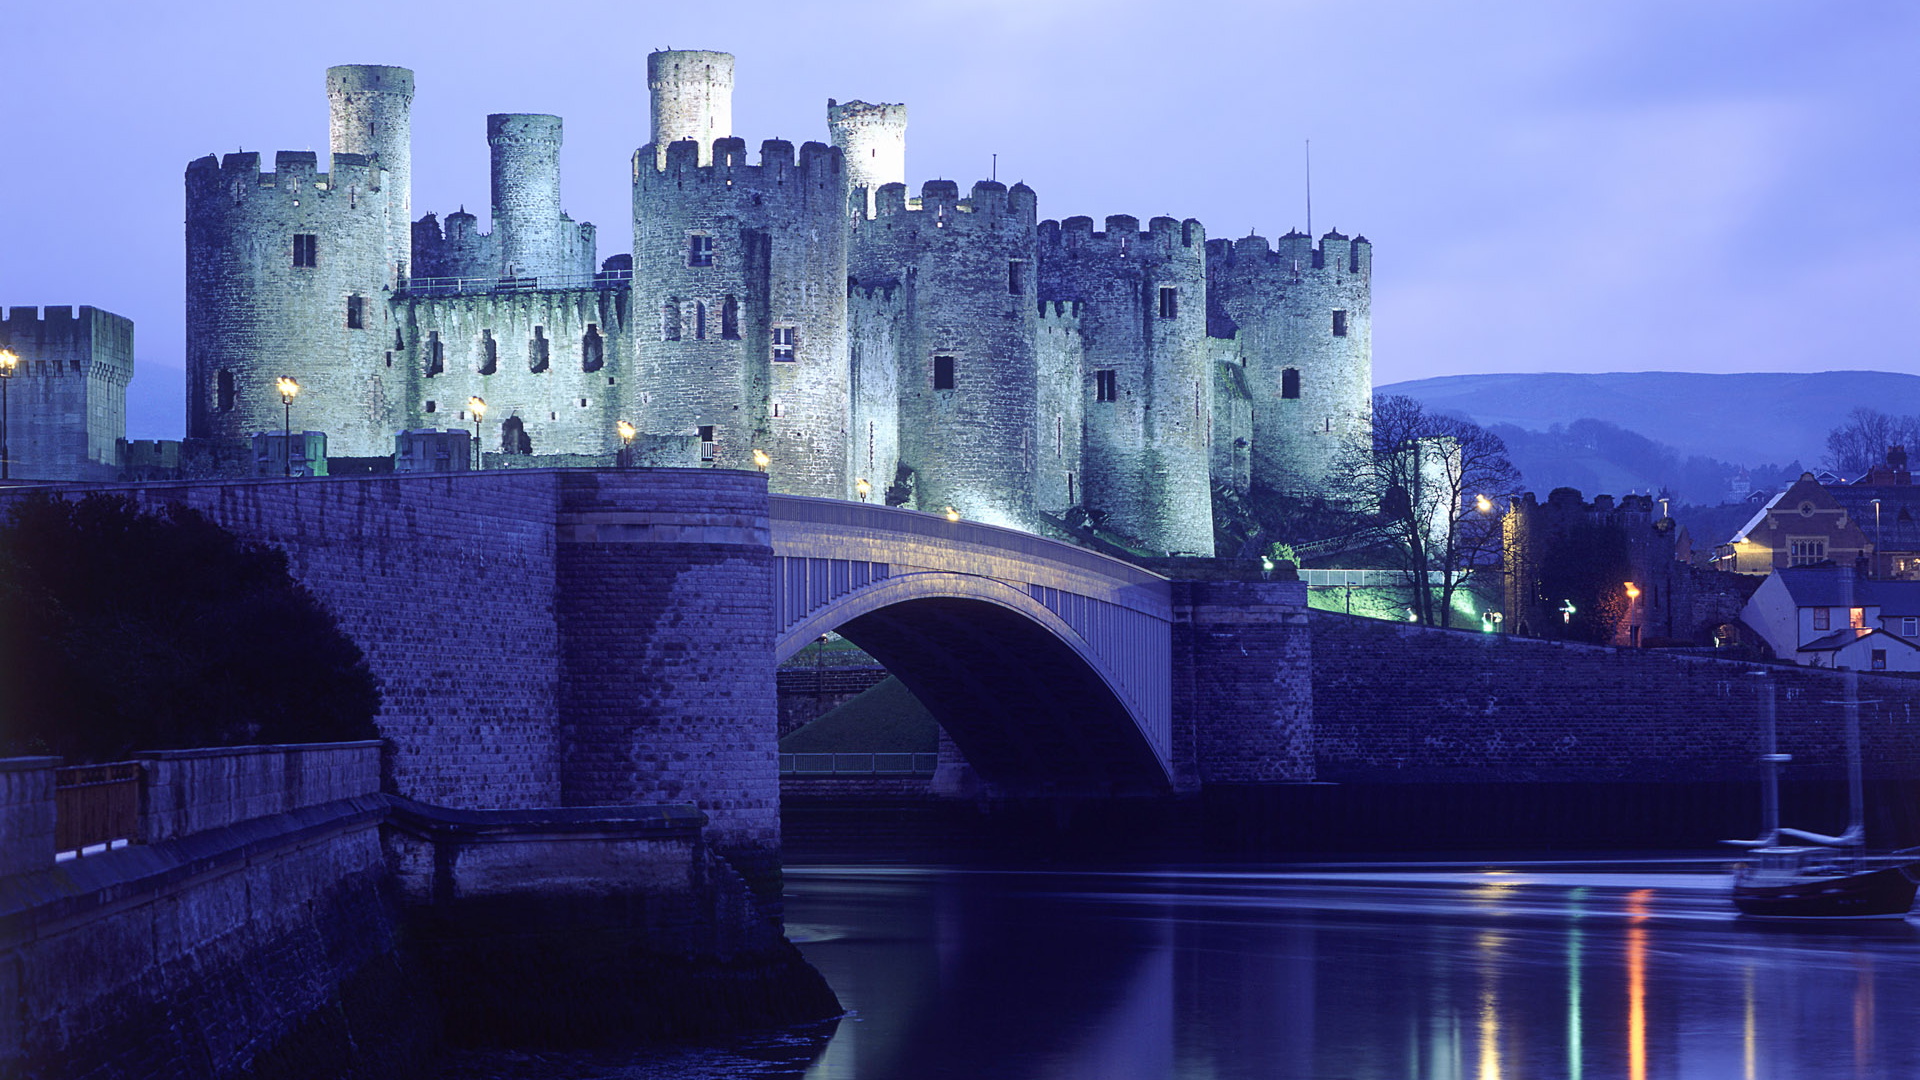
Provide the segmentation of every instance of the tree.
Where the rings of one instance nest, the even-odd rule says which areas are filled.
[[[1498,571],[1501,526],[1498,499],[1515,491],[1520,479],[1500,438],[1467,420],[1427,413],[1416,399],[1397,395],[1375,398],[1369,429],[1350,437],[1340,453],[1336,474],[1343,497],[1357,509],[1372,512],[1397,553],[1409,583],[1415,617],[1425,625],[1448,626],[1453,596],[1479,574]]]
[[[1859,407],[1850,411],[1844,423],[1830,430],[1827,437],[1827,465],[1833,471],[1847,477],[1857,477],[1883,461],[1890,447],[1920,448],[1920,417],[1888,415],[1867,407]]]
[[[315,598],[289,576],[284,554],[273,547],[241,540],[190,509],[171,507],[153,516],[125,498],[95,494],[77,502],[41,495],[13,503],[0,526],[0,754],[58,754],[74,762],[114,760],[139,750],[258,743],[328,741],[374,737],[379,688],[360,651]]]

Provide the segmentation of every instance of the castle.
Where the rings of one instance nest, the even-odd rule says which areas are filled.
[[[599,259],[596,230],[562,211],[558,160],[563,121],[548,115],[490,115],[492,231],[467,212],[412,218],[410,172],[411,71],[359,64],[328,69],[332,153],[325,172],[313,152],[279,152],[269,173],[254,152],[198,159],[187,167],[188,437],[230,441],[282,427],[276,376],[298,378],[300,425],[325,430],[333,456],[390,456],[401,430],[472,425],[469,397],[486,401],[484,445],[507,455],[605,455],[621,446],[618,425],[685,451],[687,465],[767,469],[774,491],[847,499],[860,497],[1044,532],[1077,507],[1147,552],[1212,554],[1211,485],[1303,492],[1321,487],[1344,435],[1364,428],[1370,399],[1370,244],[1338,233],[1208,241],[1200,221],[1118,216],[1039,221],[1036,192],[1022,184],[926,182],[914,198],[905,185],[905,106],[828,101],[831,143],[766,140],[755,158],[732,132],[733,57],[722,52],[662,51],[648,56],[653,138],[632,156],[633,254]]]

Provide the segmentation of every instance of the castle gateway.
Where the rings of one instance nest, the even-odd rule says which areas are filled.
[[[303,425],[324,430],[335,457],[389,457],[401,430],[472,425],[469,398],[484,400],[484,447],[532,465],[607,455],[622,446],[619,424],[684,466],[768,469],[775,492],[899,505],[1043,532],[1079,513],[1149,553],[1212,554],[1210,485],[1306,493],[1322,488],[1342,437],[1365,429],[1370,399],[1370,243],[1338,233],[1210,241],[1196,219],[1038,220],[1038,195],[1024,184],[927,182],[913,198],[905,185],[905,105],[828,101],[832,145],[766,140],[754,155],[732,132],[733,57],[720,52],[651,53],[652,139],[632,156],[633,253],[599,258],[596,229],[562,211],[559,169],[560,117],[501,113],[487,118],[493,182],[490,232],[466,211],[412,218],[410,175],[411,70],[373,65],[329,68],[330,156],[280,151],[269,173],[253,152],[198,159],[187,167],[188,436],[229,441],[282,427],[277,376],[299,379]]]

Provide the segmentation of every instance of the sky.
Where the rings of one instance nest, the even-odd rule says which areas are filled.
[[[630,248],[629,156],[649,139],[645,55],[654,48],[713,49],[736,54],[735,136],[826,141],[826,98],[907,103],[909,184],[998,176],[1035,187],[1043,217],[1167,214],[1201,219],[1211,237],[1276,236],[1307,224],[1305,150],[1311,140],[1313,230],[1364,234],[1375,244],[1373,316],[1375,383],[1451,374],[1535,371],[1920,371],[1920,5],[1904,0],[1450,0],[978,0],[887,5],[748,0],[708,4],[431,2],[175,5],[104,0],[80,8],[40,3],[10,8],[0,81],[0,306],[92,304],[135,320],[137,373],[129,395],[129,437],[178,438],[184,431],[183,169],[210,152],[327,149],[326,66],[386,63],[414,69],[413,213],[468,208],[487,220],[486,114],[547,111],[564,117],[563,195],[570,214],[599,224],[601,258]]]

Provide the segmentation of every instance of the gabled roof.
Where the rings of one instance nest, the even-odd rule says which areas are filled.
[[[1784,489],[1766,501],[1750,520],[1745,523],[1735,534],[1729,542],[1734,543],[1739,543],[1745,540],[1753,530],[1760,526],[1774,507],[1786,493]]]
[[[1850,568],[1830,566],[1783,567],[1774,572],[1796,608],[1815,607],[1878,607],[1882,617],[1920,616],[1920,581],[1873,580],[1859,576]]]
[[[1920,652],[1920,646],[1897,635],[1875,628],[1847,628],[1826,635],[1797,647],[1798,652],[1832,652],[1839,651],[1871,636],[1878,643],[1890,643],[1906,649]]]

